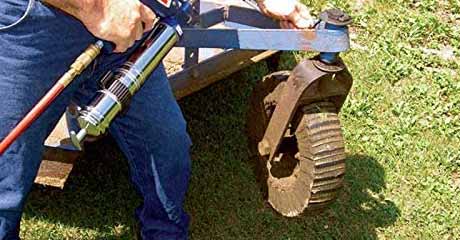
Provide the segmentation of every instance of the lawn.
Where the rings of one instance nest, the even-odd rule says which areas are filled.
[[[191,239],[274,239],[278,240],[311,239],[460,239],[460,15],[460,0],[361,0],[345,1],[307,0],[314,13],[326,8],[337,6],[352,14],[355,19],[352,29],[353,49],[343,56],[354,77],[355,83],[341,114],[347,152],[347,170],[345,186],[338,199],[329,209],[318,213],[307,213],[299,218],[287,219],[275,213],[264,200],[251,167],[245,132],[245,118],[251,91],[259,79],[270,72],[265,63],[254,65],[205,90],[184,99],[180,103],[189,124],[190,133],[194,141],[193,152],[193,174],[185,208],[192,217]],[[88,151],[76,166],[64,190],[35,186],[25,210],[21,228],[23,239],[132,239],[132,211],[140,201],[129,184],[127,165],[112,139],[108,138],[101,142],[88,146]],[[280,69],[291,69],[305,53],[285,53]]]

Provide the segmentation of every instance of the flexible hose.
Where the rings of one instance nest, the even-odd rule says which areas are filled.
[[[104,45],[102,41],[99,41],[94,44],[90,45],[74,62],[71,66],[69,71],[64,74],[58,81],[45,95],[32,109],[17,125],[0,143],[0,155],[1,157],[4,153],[15,140],[20,137],[22,133],[26,131],[32,124],[54,101],[70,83],[86,69],[90,64],[100,53]]]

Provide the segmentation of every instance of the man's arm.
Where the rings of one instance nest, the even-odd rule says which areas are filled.
[[[44,2],[69,14],[80,20],[91,33],[98,38],[112,42],[116,45],[115,52],[123,52],[133,45],[135,41],[141,39],[144,32],[149,31],[153,28],[153,24],[156,17],[152,10],[138,0],[45,0]]]
[[[60,9],[80,20],[91,33],[98,38],[112,42],[116,45],[115,52],[123,52],[133,45],[135,41],[141,39],[143,32],[152,30],[154,21],[156,17],[152,10],[138,0],[44,0],[45,3]],[[289,3],[279,0],[257,0],[259,6],[265,14],[279,20],[283,28],[307,28],[312,26],[312,19],[306,6],[294,0],[293,5],[294,10],[290,13],[280,12],[279,4],[285,8]]]

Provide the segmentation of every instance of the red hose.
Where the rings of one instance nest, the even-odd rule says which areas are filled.
[[[58,82],[52,88],[33,108],[18,124],[2,141],[0,144],[0,157],[8,148],[30,125],[47,109],[60,93],[64,90],[65,86],[62,83]]]
[[[91,44],[74,62],[69,69],[46,94],[32,109],[18,124],[2,141],[0,144],[0,156],[4,155],[3,154],[14,141],[19,138],[21,134],[27,130],[30,126],[52,103],[69,84],[88,67],[91,63],[100,53],[105,43],[99,40],[95,44]]]

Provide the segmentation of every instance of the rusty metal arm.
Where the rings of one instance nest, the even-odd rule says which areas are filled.
[[[275,109],[267,128],[263,139],[259,144],[259,151],[262,156],[268,155],[270,162],[274,158],[279,147],[279,145],[297,109],[301,105],[307,105],[316,101],[328,99],[336,105],[337,110],[340,109],[347,96],[352,84],[352,78],[345,65],[342,64],[340,59],[337,65],[334,65],[328,69],[321,69],[323,64],[318,58],[305,60],[297,65],[292,72],[288,80],[278,103]]]

